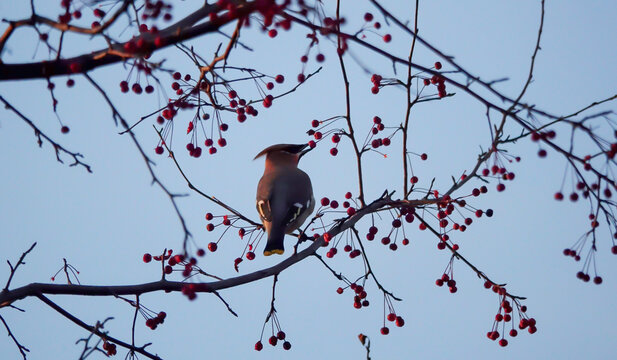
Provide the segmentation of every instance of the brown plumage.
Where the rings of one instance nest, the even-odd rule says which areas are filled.
[[[257,209],[268,236],[267,242],[264,251],[264,255],[268,256],[272,254],[284,254],[284,236],[298,229],[312,212],[314,208],[314,200],[311,181],[308,175],[297,167],[299,159],[310,150],[305,143],[301,145],[287,144],[277,144],[269,147],[260,152],[255,159],[265,155],[266,157],[264,173],[258,184],[256,200]]]

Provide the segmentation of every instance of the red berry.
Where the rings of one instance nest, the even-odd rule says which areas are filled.
[[[211,242],[208,244],[208,248],[211,252],[215,252],[217,249],[218,248],[217,243],[213,242]]]
[[[502,339],[499,341],[499,345],[503,347],[507,346],[508,345],[508,341],[506,339]]]
[[[278,33],[276,29],[270,29],[268,32],[268,36],[272,38],[276,37]]]
[[[269,342],[272,346],[276,346],[276,345],[278,341],[277,337],[273,335],[269,338]]]
[[[285,350],[290,350],[291,348],[291,343],[287,341],[286,340],[283,344],[284,351]]]
[[[143,260],[145,263],[149,263],[152,259],[152,258],[151,254],[147,253],[146,252],[143,256]]]
[[[383,36],[383,41],[387,43],[388,43],[392,40],[392,36],[389,34],[387,34]]]
[[[258,341],[255,345],[254,347],[256,351],[261,351],[263,349],[263,345],[261,341]]]
[[[67,126],[63,126],[61,127],[61,131],[63,134],[67,134],[69,131],[69,127]]]
[[[398,316],[395,323],[397,327],[403,327],[405,323],[403,318],[399,316]]]
[[[442,68],[442,64],[439,62],[435,62],[434,66],[436,70],[440,70]]]
[[[387,335],[389,334],[389,330],[387,326],[386,328],[385,326],[381,328],[380,331],[382,335]]]

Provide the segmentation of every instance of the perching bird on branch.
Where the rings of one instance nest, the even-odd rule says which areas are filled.
[[[266,156],[264,173],[258,184],[256,199],[256,207],[268,236],[267,242],[264,251],[265,256],[284,253],[284,236],[299,228],[313,211],[315,203],[313,195],[312,185],[308,175],[297,167],[301,157],[312,149],[306,144],[295,145],[291,144],[277,144],[269,147],[260,152],[255,158]]]

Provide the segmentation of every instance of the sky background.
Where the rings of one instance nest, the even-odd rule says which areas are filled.
[[[268,345],[259,353],[253,350],[269,308],[272,278],[220,292],[240,317],[233,317],[216,297],[201,293],[192,303],[180,294],[146,294],[140,299],[149,309],[168,312],[166,322],[153,332],[139,319],[136,334],[137,343],[153,342],[150,351],[166,358],[252,358],[261,359],[365,358],[365,351],[356,338],[360,332],[370,336],[372,359],[445,359],[454,356],[484,358],[613,358],[617,316],[614,303],[617,286],[617,258],[610,253],[611,240],[606,232],[598,243],[597,264],[604,281],[600,287],[574,278],[581,265],[560,254],[588,229],[586,204],[552,201],[553,193],[561,188],[566,161],[553,151],[543,161],[536,156],[539,146],[525,139],[507,149],[523,161],[508,168],[517,174],[504,193],[497,193],[493,182],[487,195],[473,200],[473,207],[494,209],[495,217],[478,219],[464,234],[456,235],[462,254],[497,282],[507,283],[509,292],[527,297],[528,313],[539,322],[536,335],[521,334],[504,349],[487,339],[499,301],[465,265],[455,261],[456,295],[434,285],[449,261],[449,253],[437,251],[434,236],[418,231],[416,222],[406,228],[412,244],[393,252],[376,242],[366,244],[371,265],[383,285],[404,300],[394,305],[407,324],[385,336],[378,334],[383,320],[382,296],[373,284],[368,286],[369,308],[354,310],[352,294],[334,292],[341,284],[313,257],[293,266],[279,276],[276,305],[280,322],[293,346],[289,352]],[[142,263],[142,253],[181,248],[183,231],[167,197],[152,181],[142,159],[128,137],[119,135],[108,107],[83,77],[75,76],[76,87],[67,89],[64,78],[55,79],[60,116],[72,131],[62,135],[44,81],[0,82],[0,94],[68,149],[82,153],[95,173],[57,163],[49,143],[39,149],[31,129],[11,112],[0,110],[0,255],[13,263],[35,241],[37,245],[13,280],[12,287],[50,280],[65,258],[80,271],[81,284],[136,284],[159,279],[159,265]],[[274,143],[305,143],[311,120],[344,114],[344,94],[334,47],[327,39],[319,44],[327,60],[322,71],[291,95],[275,101],[274,106],[241,124],[226,114],[228,146],[214,155],[194,159],[178,150],[180,164],[194,184],[256,220],[254,194],[264,160],[251,161],[256,153]],[[524,100],[558,115],[569,114],[593,102],[615,94],[616,24],[617,5],[611,1],[548,1],[546,7],[545,27],[533,81]],[[540,1],[419,1],[419,34],[471,72],[487,79],[510,78],[495,87],[511,97],[517,96],[526,77],[540,17]],[[480,146],[486,147],[489,137],[483,107],[458,90],[446,101],[426,103],[413,109],[410,150],[430,155],[428,161],[413,160],[413,170],[425,187],[433,177],[438,190],[475,164]],[[27,312],[4,309],[0,312],[22,344],[31,349],[28,359],[78,358],[82,347],[74,342],[88,334],[33,298],[14,304]],[[392,64],[353,45],[346,59],[351,83],[352,114],[358,135],[368,133],[372,116],[379,115],[387,126],[397,126],[403,120],[405,92],[388,87],[375,96],[365,67],[386,77],[394,76]],[[242,42],[255,51],[233,51],[229,64],[249,66],[271,75],[284,74],[288,81],[274,90],[275,95],[291,88],[302,65],[299,60],[307,46],[306,29],[295,27],[271,40],[255,26],[242,30]],[[341,200],[346,191],[358,195],[351,144],[343,140],[337,158],[329,155],[330,142],[326,140],[302,160],[301,167],[311,176],[316,199],[325,196]],[[89,324],[113,315],[105,328],[120,339],[129,339],[133,309],[118,299],[56,296],[51,299]],[[93,75],[131,124],[160,105],[156,95],[125,95],[117,87],[128,71],[118,64],[95,70]],[[366,198],[372,201],[386,189],[401,192],[400,136],[395,137],[386,159],[374,152],[365,156]],[[197,245],[203,247],[219,235],[205,231],[204,213],[222,215],[226,212],[195,194],[177,200]],[[156,162],[155,173],[172,192],[190,193],[170,159],[153,154],[158,139],[149,121],[135,129],[141,143]],[[233,262],[245,245],[234,235],[224,237],[217,252],[200,260],[205,270],[223,277],[234,276]],[[31,62],[35,53],[36,34],[31,29],[17,32],[2,58],[6,62]],[[367,34],[367,40],[398,56],[407,57],[410,40],[394,28]],[[364,11],[378,12],[365,3],[342,1],[350,33],[360,28]],[[328,263],[351,279],[362,275],[361,258],[351,259],[340,253]],[[153,59],[166,59],[165,66],[198,76],[190,61],[173,50],[154,55]],[[100,41],[67,34],[66,57],[103,46]],[[2,18],[17,19],[29,16],[29,1],[0,1]],[[208,60],[223,36],[214,35],[188,42]],[[273,265],[282,258],[257,256],[256,260],[241,263],[241,274]],[[174,144],[180,151],[188,139],[183,133],[192,113],[178,115]],[[413,19],[412,2],[383,3],[405,21]],[[9,337],[0,336],[0,351],[7,360],[21,357]],[[426,67],[442,59],[418,46],[414,61]],[[57,2],[40,2],[40,12],[54,18],[59,12]],[[191,5],[180,1],[173,10],[176,19],[191,11]],[[256,95],[255,87],[240,85],[238,91]],[[558,128],[559,141],[568,141],[568,130]],[[165,90],[169,93],[170,76],[160,74]],[[386,45],[379,38],[388,31],[394,40]],[[40,43],[34,59],[47,58]],[[572,184],[567,175],[563,191],[569,194]],[[311,72],[319,66],[312,60],[306,70]],[[616,109],[611,102],[596,111]],[[459,194],[468,194],[477,183],[471,184]],[[119,348],[118,359],[127,353]]]

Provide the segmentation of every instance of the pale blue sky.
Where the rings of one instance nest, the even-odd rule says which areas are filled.
[[[136,334],[137,343],[154,342],[150,350],[166,358],[258,358],[267,359],[362,358],[366,355],[356,336],[363,332],[371,338],[373,359],[519,358],[613,359],[617,316],[613,302],[617,289],[617,258],[609,252],[610,240],[606,234],[599,240],[597,261],[604,285],[585,284],[575,278],[579,265],[560,254],[588,228],[586,205],[554,202],[551,195],[560,188],[566,161],[551,151],[544,161],[536,157],[538,146],[524,139],[508,149],[523,160],[510,168],[518,175],[503,194],[492,190],[472,205],[496,210],[493,219],[482,218],[457,238],[464,255],[496,281],[507,282],[509,291],[528,298],[529,314],[538,320],[538,333],[519,335],[504,349],[486,338],[499,302],[463,263],[454,263],[459,291],[453,295],[434,285],[450,258],[436,249],[434,236],[417,231],[415,223],[407,229],[412,244],[394,253],[377,243],[367,244],[371,263],[382,284],[405,300],[394,305],[407,324],[385,336],[378,334],[382,323],[382,297],[373,284],[368,287],[370,307],[356,311],[351,294],[337,295],[339,283],[316,259],[308,259],[280,274],[277,290],[277,315],[293,347],[289,352],[268,345],[259,353],[253,350],[269,308],[272,280],[267,279],[221,293],[240,317],[231,316],[217,297],[201,294],[191,303],[181,294],[148,294],[141,299],[150,309],[167,311],[166,323],[153,332],[140,319]],[[13,261],[36,240],[38,245],[13,280],[13,286],[46,281],[61,267],[63,257],[78,269],[83,284],[135,284],[158,279],[158,266],[141,262],[142,253],[181,248],[182,230],[167,197],[151,183],[145,165],[128,137],[118,135],[108,108],[84,78],[76,77],[77,87],[67,90],[64,77],[56,79],[60,115],[72,131],[62,136],[43,81],[0,83],[0,93],[66,148],[83,153],[94,174],[57,163],[48,143],[39,150],[31,129],[9,111],[0,111],[0,255]],[[345,113],[340,73],[330,41],[321,41],[327,67],[293,95],[276,101],[273,107],[241,124],[229,117],[228,146],[216,155],[192,159],[182,150],[178,159],[195,185],[257,220],[253,195],[264,163],[251,160],[263,147],[280,142],[304,143],[310,121]],[[615,94],[617,49],[616,6],[614,2],[547,1],[542,49],[537,58],[535,78],[524,100],[558,114],[568,114],[595,101]],[[511,97],[517,95],[525,79],[536,36],[540,9],[539,1],[420,1],[420,35],[483,79],[511,78],[496,87]],[[439,189],[474,164],[480,145],[486,147],[488,135],[483,107],[458,90],[457,95],[443,102],[418,105],[412,116],[411,150],[430,154],[427,162],[414,161],[414,169],[425,187],[433,176]],[[4,309],[0,312],[21,342],[30,349],[29,359],[77,358],[81,347],[74,342],[88,334],[36,300],[28,299],[16,304],[27,313]],[[250,66],[269,74],[283,73],[288,80],[280,89],[290,88],[301,66],[299,59],[307,45],[304,28],[298,27],[271,40],[255,27],[243,30],[243,41],[256,51],[237,50],[230,64]],[[361,135],[368,131],[371,117],[378,114],[387,126],[398,126],[404,115],[404,91],[386,88],[377,96],[370,94],[370,79],[348,56],[347,63],[352,85],[352,114]],[[338,157],[330,157],[327,141],[303,159],[301,167],[311,175],[316,197],[342,198],[346,191],[357,193],[350,143],[341,143]],[[51,297],[90,324],[109,316],[115,317],[106,328],[116,337],[129,340],[132,308],[113,298]],[[366,158],[367,200],[372,200],[386,189],[400,191],[400,137],[396,137],[386,159],[371,153]],[[92,72],[131,123],[157,106],[156,96],[122,95],[117,86],[127,72],[118,64]],[[196,242],[202,246],[216,238],[205,230],[204,213],[224,214],[223,210],[193,194],[178,200]],[[157,175],[173,192],[189,192],[170,160],[153,153],[157,136],[148,122],[137,128],[139,140],[157,162]],[[234,276],[233,262],[245,245],[233,235],[220,243],[217,253],[202,260],[205,269],[222,277]],[[8,45],[7,63],[32,60],[34,32],[20,31]],[[367,68],[392,77],[392,64],[353,46],[351,51]],[[362,274],[361,260],[338,256],[328,262],[351,279]],[[393,42],[385,46],[376,35],[368,39],[397,55],[406,57],[410,40],[392,29]],[[0,2],[1,17],[12,19],[28,16],[28,1]],[[169,50],[153,57],[167,60],[165,65],[197,76],[189,61]],[[342,1],[351,32],[369,6]],[[222,37],[214,36],[189,42],[208,59]],[[253,262],[243,261],[242,274],[271,265],[282,258],[258,256]],[[83,37],[68,37],[77,47],[66,47],[67,55],[98,47]],[[183,133],[192,114],[179,115],[175,141],[180,147],[188,140]],[[8,337],[0,336],[0,352],[9,360],[20,356]],[[412,6],[406,2],[385,5],[406,20],[412,19]],[[440,59],[419,47],[415,59],[425,67]],[[41,10],[52,17],[58,10],[47,3]],[[176,5],[177,17],[187,10],[181,1]],[[616,109],[612,103],[597,110]],[[40,44],[36,59],[44,58]],[[162,75],[163,84],[170,85],[169,77]],[[0,274],[8,275],[8,266]]]

